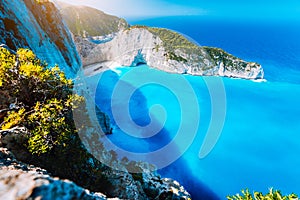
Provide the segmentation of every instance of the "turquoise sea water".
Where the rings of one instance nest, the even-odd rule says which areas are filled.
[[[175,141],[176,146],[167,154],[162,156],[162,162],[175,154],[183,154],[181,158],[159,171],[164,177],[171,177],[181,182],[192,195],[194,199],[224,199],[226,195],[236,193],[245,188],[266,192],[270,186],[280,190],[284,193],[294,192],[300,194],[300,171],[299,167],[300,161],[300,115],[299,59],[300,55],[299,41],[294,35],[297,31],[294,26],[283,25],[278,27],[268,28],[258,25],[252,27],[247,40],[246,31],[241,24],[231,24],[232,29],[224,29],[221,36],[216,29],[225,24],[217,24],[213,25],[207,22],[204,32],[201,28],[186,31],[193,34],[199,33],[202,37],[193,38],[198,42],[207,45],[221,47],[230,52],[243,58],[260,62],[265,69],[267,82],[254,82],[246,80],[212,77],[207,78],[185,75],[175,75],[152,69],[147,66],[140,66],[136,68],[119,68],[118,72],[108,71],[103,73],[97,85],[96,103],[113,118],[114,133],[108,138],[121,148],[131,152],[144,153],[151,152],[161,149],[174,139],[181,125],[188,127],[198,126],[195,136],[191,141],[191,145],[185,150],[185,137]],[[212,116],[213,108],[222,109],[226,112],[224,124],[220,137],[213,149],[206,157],[200,158],[198,154],[207,134],[212,120],[223,124],[222,117]],[[126,115],[122,116],[127,107],[132,119],[141,129],[131,128],[136,135],[132,136],[124,133],[116,121],[126,124],[130,123]],[[210,86],[222,88],[219,84],[213,85],[221,81],[224,85],[226,97],[224,106],[222,96],[215,95],[209,90]],[[148,138],[138,138],[147,135],[149,131],[144,131],[142,127],[152,123],[157,129],[157,134]],[[156,23],[160,23],[166,27],[176,29],[172,25],[177,23],[161,20]],[[193,128],[186,130],[184,134],[190,140]],[[120,86],[121,92],[116,93],[125,95],[115,95],[114,91]],[[135,90],[128,101],[124,96]],[[147,77],[159,77],[151,83]],[[141,82],[146,84],[140,87],[135,86]],[[185,85],[187,82],[191,87],[192,91]],[[274,41],[281,36],[285,38]],[[96,87],[96,82],[91,83]],[[130,130],[129,124],[126,128]]]

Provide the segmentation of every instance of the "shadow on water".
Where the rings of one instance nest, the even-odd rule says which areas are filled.
[[[180,184],[184,186],[192,196],[192,199],[199,200],[216,200],[220,199],[211,189],[202,182],[200,181],[198,177],[194,177],[192,174],[192,170],[186,163],[188,162],[182,157],[170,165],[165,168],[158,170],[158,174],[159,173],[165,177],[171,177],[176,180],[180,182]]]
[[[119,75],[112,71],[105,71],[102,75],[98,83],[94,83],[92,78],[89,80],[91,84],[98,84],[91,87],[96,87],[96,103],[100,108],[103,111],[110,116],[112,125],[114,128],[113,134],[109,136],[110,140],[121,148],[134,152],[151,152],[160,149],[172,141],[171,134],[164,127],[155,135],[149,138],[139,138],[133,137],[123,132],[118,126],[114,120],[111,105],[111,98],[116,84],[122,84],[123,92],[129,91],[133,89],[133,86],[126,82],[119,80]],[[168,166],[158,171],[163,177],[169,177],[180,182],[191,195],[193,199],[197,199],[214,200],[219,198],[208,187],[197,178],[192,176],[192,172],[184,158],[180,158]],[[113,105],[120,106],[120,109],[125,106],[129,106],[130,114],[133,121],[140,126],[147,126],[150,122],[157,126],[161,126],[160,122],[152,116],[152,122],[149,116],[149,110],[147,106],[147,100],[143,94],[137,88],[131,97],[129,103],[121,101]],[[151,162],[151,160],[158,162],[162,161],[173,154],[180,154],[180,151],[176,145],[173,145],[170,151],[158,158],[147,158],[147,160]],[[148,134],[145,132],[141,131],[139,135]]]

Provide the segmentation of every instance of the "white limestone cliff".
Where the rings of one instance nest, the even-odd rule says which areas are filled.
[[[82,61],[88,75],[94,74],[106,68],[112,68],[116,66],[136,66],[140,64],[145,64],[157,69],[172,73],[212,76],[220,76],[240,78],[251,79],[262,79],[264,74],[262,67],[256,63],[244,61],[229,54],[220,49],[207,47],[200,47],[191,43],[191,47],[185,48],[178,48],[170,49],[166,43],[160,36],[152,32],[151,28],[141,27],[136,28],[132,28],[119,32],[111,41],[100,44],[95,44],[86,38],[77,38],[76,40],[77,48],[82,59]],[[173,31],[167,31],[171,34],[175,34]]]

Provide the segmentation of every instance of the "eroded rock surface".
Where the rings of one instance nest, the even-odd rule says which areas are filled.
[[[90,39],[78,37],[76,40],[77,48],[82,59],[83,65],[86,69],[87,75],[95,74],[104,69],[111,68],[118,66],[137,66],[141,64],[147,64],[151,67],[168,72],[173,73],[212,76],[219,76],[240,78],[249,79],[263,79],[264,75],[262,67],[257,63],[251,62],[247,62],[231,55],[220,49],[209,47],[201,47],[194,44],[189,41],[181,35],[172,31],[165,29],[142,27],[134,27],[120,32],[110,41],[100,44],[96,44],[90,41]]]
[[[21,199],[58,199],[68,199],[99,200],[103,200],[107,199],[106,196],[100,193],[92,193],[85,189],[80,187],[74,183],[68,180],[61,180],[58,178],[54,178],[49,175],[46,170],[30,165],[17,161],[13,155],[5,148],[0,148],[0,199],[10,200]]]

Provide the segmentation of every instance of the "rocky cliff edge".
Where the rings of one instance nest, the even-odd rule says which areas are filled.
[[[146,64],[154,68],[168,72],[173,73],[210,76],[219,76],[239,78],[250,79],[263,79],[264,75],[262,67],[257,63],[251,62],[247,62],[231,55],[220,49],[209,47],[201,47],[191,42],[181,35],[175,32],[166,29],[145,27],[146,26],[135,26],[126,30],[118,32],[111,41],[100,44],[94,43],[87,38],[77,37],[75,41],[84,66],[88,75],[95,74],[99,70],[103,70],[103,68],[109,68],[117,66],[137,66],[140,64]]]

